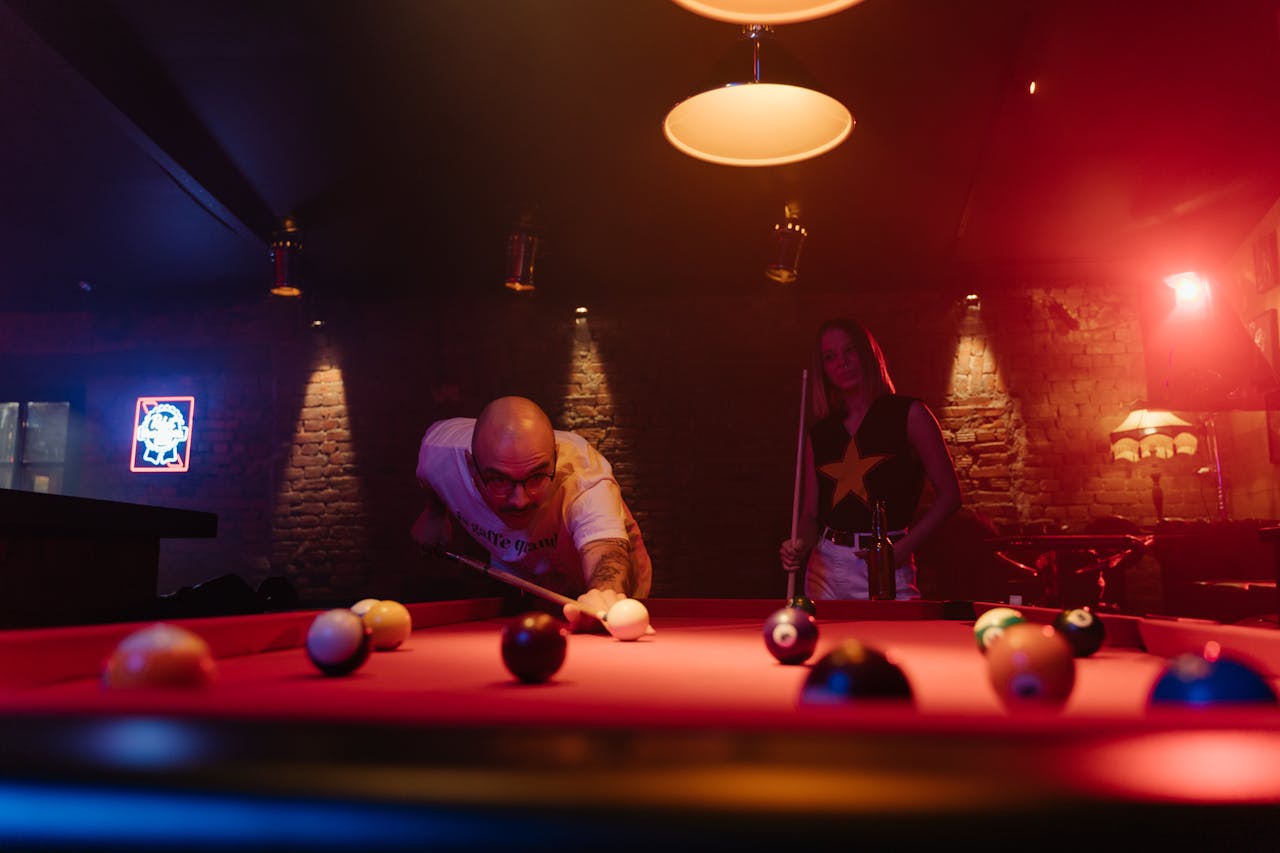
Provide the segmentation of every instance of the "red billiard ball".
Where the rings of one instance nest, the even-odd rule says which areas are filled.
[[[1087,657],[1096,652],[1103,644],[1106,634],[1105,627],[1101,619],[1086,608],[1066,609],[1056,617],[1053,626],[1063,636],[1071,647],[1075,657]]]
[[[371,631],[360,616],[348,609],[337,608],[318,614],[313,620],[308,631],[305,646],[307,654],[312,663],[323,673],[330,676],[344,676],[356,671],[369,659],[371,648]]]
[[[102,686],[110,688],[161,687],[199,687],[207,684],[215,677],[216,665],[209,646],[204,639],[193,632],[171,624],[159,623],[130,633],[118,644],[104,666],[102,677]]]
[[[1064,705],[1073,689],[1075,678],[1075,659],[1070,644],[1050,625],[1020,622],[1008,626],[987,650],[988,672],[991,684],[1005,705],[1011,708],[1052,707]]]
[[[518,617],[503,627],[501,638],[501,653],[504,664],[511,673],[522,682],[531,684],[545,682],[560,669],[565,659],[567,650],[567,632],[563,624],[548,614],[541,612],[529,612]]]
[[[800,703],[807,705],[835,705],[868,701],[892,700],[913,702],[913,692],[910,683],[899,666],[883,653],[854,639],[847,639],[824,655],[812,666],[801,691]]]
[[[816,619],[804,610],[794,607],[785,607],[772,613],[764,623],[763,632],[766,648],[779,662],[788,665],[802,664],[810,658],[816,647],[820,635]]]

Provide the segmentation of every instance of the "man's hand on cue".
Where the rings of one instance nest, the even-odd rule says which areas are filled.
[[[563,607],[564,614],[572,632],[606,632],[604,625],[597,619],[596,614],[605,613],[618,601],[626,597],[623,593],[606,589],[592,589],[578,597],[576,602],[566,603]]]

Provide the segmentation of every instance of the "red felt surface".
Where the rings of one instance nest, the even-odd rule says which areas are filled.
[[[928,602],[824,603],[820,607],[820,645],[810,663],[842,639],[855,638],[888,654],[904,671],[915,692],[915,707],[800,708],[797,699],[809,667],[780,665],[765,650],[761,622],[777,605],[769,601],[650,601],[656,635],[626,644],[603,634],[572,635],[565,665],[547,685],[517,684],[501,663],[496,601],[448,602],[412,605],[417,630],[399,650],[375,653],[360,671],[343,679],[321,676],[300,647],[313,613],[193,620],[182,623],[207,638],[219,659],[217,682],[201,690],[106,691],[97,684],[96,672],[115,642],[138,625],[12,632],[0,636],[0,708],[11,710],[137,712],[283,718],[403,721],[428,724],[553,724],[577,726],[719,726],[875,728],[999,733],[1013,729],[1078,730],[1104,725],[1125,729],[1152,725],[1145,699],[1166,658],[1136,646],[1141,620],[1120,620],[1110,643],[1092,657],[1077,661],[1077,684],[1066,707],[1041,714],[1008,713],[989,682],[986,660],[973,643],[971,622],[938,620],[940,605]],[[1201,645],[1209,636],[1269,651],[1280,634],[1220,626],[1217,631],[1198,623],[1180,632],[1175,622],[1155,626],[1167,648]],[[1241,712],[1198,712],[1168,725],[1200,727]],[[1280,725],[1280,713],[1248,711],[1246,724]],[[1053,614],[1026,609],[1029,618],[1045,620]]]

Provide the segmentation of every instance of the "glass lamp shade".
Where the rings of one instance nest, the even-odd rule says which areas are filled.
[[[855,122],[849,111],[838,101],[822,93],[799,86],[767,83],[743,83],[707,91],[684,100],[668,113],[664,125],[665,136],[674,147],[693,157],[718,164],[744,166],[769,166],[799,161],[820,155],[838,146],[852,131]]]
[[[857,4],[863,0],[673,0],[677,5],[702,16],[727,22],[745,24],[781,24],[805,21],[833,14]]]
[[[1193,431],[1195,426],[1167,411],[1135,408],[1110,435],[1113,459],[1135,462],[1142,458],[1153,457],[1160,459],[1169,459],[1178,454],[1193,455],[1198,447],[1198,440]]]
[[[823,154],[840,144],[852,131],[855,121],[848,109],[836,99],[818,90],[805,70],[776,42],[769,26],[744,27],[743,37],[725,54],[697,93],[677,104],[665,117],[664,132],[672,146],[693,157],[718,164],[740,166],[767,166],[796,162]]]

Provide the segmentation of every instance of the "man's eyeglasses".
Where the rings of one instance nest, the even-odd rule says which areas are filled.
[[[472,459],[472,463],[482,486],[487,493],[496,499],[504,499],[513,494],[517,485],[521,486],[527,495],[535,498],[541,496],[551,485],[554,479],[554,473],[536,473],[520,480],[515,480],[500,474],[484,473]],[[553,460],[553,472],[555,464]]]

